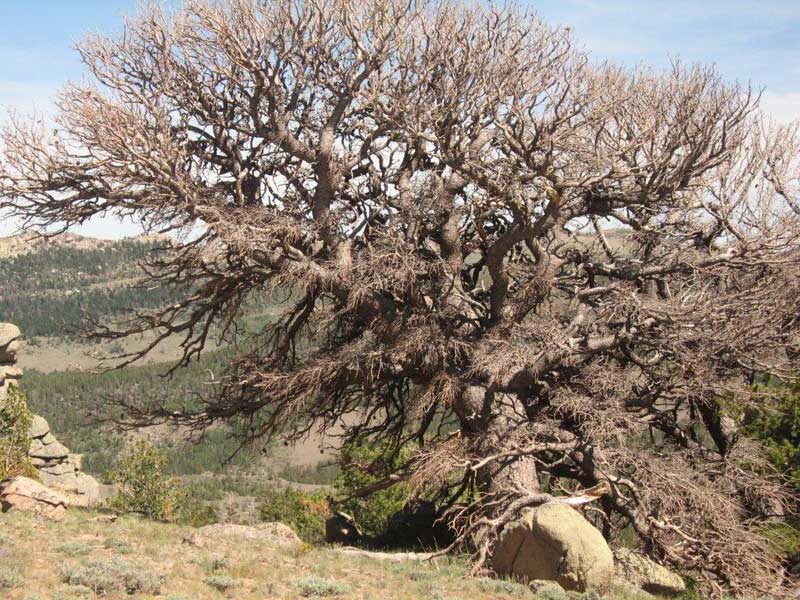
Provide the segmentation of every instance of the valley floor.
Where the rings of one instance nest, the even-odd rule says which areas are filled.
[[[507,581],[466,577],[466,565],[459,560],[439,559],[435,564],[414,562],[385,562],[366,557],[347,555],[330,548],[280,546],[274,539],[254,540],[219,534],[198,545],[194,529],[129,517],[106,523],[99,514],[70,508],[64,521],[56,524],[25,513],[0,514],[0,598],[7,600],[72,600],[94,598],[110,589],[104,597],[112,599],[130,598],[167,600],[272,599],[317,598],[321,597],[392,600],[523,599],[560,600],[555,595],[535,595],[524,586]],[[609,597],[630,600],[642,598],[620,592]],[[587,593],[570,597],[595,598]]]

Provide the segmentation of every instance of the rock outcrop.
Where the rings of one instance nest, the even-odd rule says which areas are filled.
[[[38,471],[43,484],[62,493],[68,505],[84,507],[89,507],[108,497],[109,491],[106,486],[102,486],[92,477],[82,472],[82,455],[71,453],[69,449],[58,441],[52,433],[46,420],[42,416],[34,415],[30,430],[31,443],[28,454],[33,465]],[[12,324],[0,323],[0,402],[4,398],[9,388],[18,384],[23,372],[16,365],[21,335],[19,328]]]
[[[38,482],[26,477],[19,476],[0,482],[0,502],[3,512],[18,510],[36,513],[53,520],[63,520],[67,503],[67,498],[62,494],[45,486]]]
[[[17,383],[22,374],[20,369],[16,365],[17,354],[21,336],[20,330],[14,325],[6,323],[0,323],[0,401],[6,396],[8,388]]]
[[[106,497],[104,488],[93,477],[81,472],[82,462],[82,455],[70,453],[69,449],[59,442],[52,434],[46,420],[39,416],[35,416],[30,432],[32,440],[29,452],[29,456],[34,467],[38,469],[41,479],[44,484],[67,494],[68,502],[71,506],[89,507],[93,506]]]
[[[492,566],[497,574],[510,577],[523,582],[538,580],[555,581],[566,590],[583,592],[592,589],[603,590],[612,584],[615,572],[613,555],[601,533],[594,527],[576,510],[562,503],[550,502],[527,512],[518,520],[507,527],[495,547],[492,558]]]
[[[199,547],[215,547],[221,538],[231,538],[239,541],[244,540],[266,542],[273,546],[289,548],[299,548],[304,544],[292,528],[282,523],[276,522],[267,522],[253,526],[225,523],[212,524],[201,527],[188,537],[184,538],[184,542]]]

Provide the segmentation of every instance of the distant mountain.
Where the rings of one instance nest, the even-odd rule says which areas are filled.
[[[0,239],[0,321],[17,323],[28,338],[47,337],[68,337],[75,333],[86,320],[96,320],[118,314],[130,309],[155,308],[174,301],[179,296],[179,290],[162,286],[154,288],[141,285],[139,264],[151,253],[163,248],[165,239],[151,236],[114,240],[102,240],[67,234],[46,238],[24,234]]]

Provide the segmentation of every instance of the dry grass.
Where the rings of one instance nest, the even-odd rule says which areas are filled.
[[[455,560],[440,560],[437,564],[389,563],[362,557],[345,556],[331,549],[306,547],[293,550],[272,546],[269,541],[217,539],[202,548],[182,542],[190,529],[127,517],[113,523],[97,522],[93,513],[71,510],[63,523],[48,522],[23,513],[0,514],[0,552],[8,586],[0,592],[3,600],[72,600],[102,596],[112,600],[132,597],[125,588],[126,581],[138,599],[189,600],[233,598],[237,600],[315,598],[380,599],[384,600],[533,599],[538,598],[522,585],[506,581],[465,577],[465,564]],[[125,579],[115,585],[113,577],[121,572]],[[635,596],[613,596],[633,600]]]

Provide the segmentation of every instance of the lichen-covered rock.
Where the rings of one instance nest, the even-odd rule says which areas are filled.
[[[50,430],[48,422],[42,417],[34,414],[29,432],[30,438],[42,438],[49,434]]]
[[[23,371],[18,367],[17,367],[12,364],[5,365],[0,365],[0,379],[7,380],[13,380],[15,381],[21,379],[23,375]]]
[[[63,520],[67,500],[63,494],[46,487],[40,483],[29,478],[20,476],[5,481],[0,484],[0,503],[4,512],[18,510],[33,512],[54,520]]]
[[[235,524],[224,524],[220,523],[203,526],[197,530],[197,535],[192,543],[201,547],[206,545],[207,540],[212,540],[222,537],[241,538],[256,541],[263,541],[276,546],[297,547],[302,546],[302,542],[293,529],[283,523],[275,522],[269,522],[251,526]]]
[[[550,502],[527,512],[519,520],[507,526],[493,551],[492,562],[493,569],[499,574],[522,581],[545,580],[555,581],[566,590],[583,592],[592,589],[605,589],[611,585],[614,577],[614,562],[613,555],[601,533],[578,512],[565,504]]]
[[[28,455],[32,465],[37,469],[44,484],[58,490],[66,505],[91,507],[108,498],[112,491],[108,486],[102,486],[92,477],[81,472],[83,456],[79,454],[71,454],[68,448],[61,444],[51,432],[47,420],[40,416],[34,415],[28,432],[31,438]],[[10,385],[15,385],[23,374],[22,370],[15,366],[17,350],[19,346],[20,331],[16,326],[0,322],[0,401],[4,397]]]
[[[33,439],[30,447],[29,454],[32,458],[51,459],[56,459],[67,458],[69,454],[69,449],[64,446],[54,439],[48,443],[44,443],[44,440],[48,440],[46,435],[45,438],[39,439]]]
[[[17,326],[9,323],[0,323],[0,349],[4,348],[21,337],[21,331]]]
[[[49,487],[65,493],[67,500],[67,505],[72,506],[76,506],[85,508],[94,506],[104,499],[100,484],[91,476],[81,472],[70,472],[58,475],[43,470],[40,473],[43,483]]]
[[[12,363],[16,361],[17,355],[20,345],[20,340],[14,340],[3,346],[0,346],[0,363]]]
[[[40,470],[45,473],[55,476],[59,476],[71,473],[74,473],[78,470],[72,462],[71,463],[68,458],[67,460],[50,465],[42,466]]]
[[[663,596],[680,596],[685,592],[686,588],[685,582],[680,576],[652,560],[642,555],[627,549],[616,549],[615,554],[618,578],[627,581],[647,592]]]

